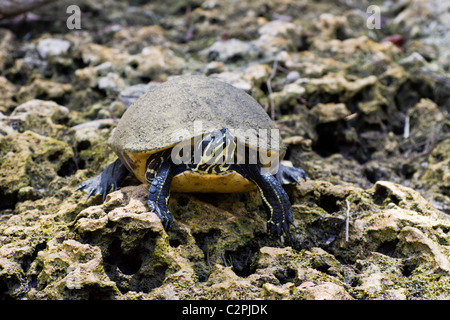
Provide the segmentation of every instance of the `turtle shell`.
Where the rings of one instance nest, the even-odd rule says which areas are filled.
[[[228,128],[237,139],[239,143],[244,143],[252,148],[282,155],[284,151],[284,146],[279,135],[271,135],[275,128],[274,124],[258,102],[242,90],[219,80],[202,76],[178,76],[147,92],[137,100],[126,110],[114,131],[108,143],[122,161],[136,176],[139,180],[144,181],[146,161],[150,154],[169,148],[183,141],[224,128]]]

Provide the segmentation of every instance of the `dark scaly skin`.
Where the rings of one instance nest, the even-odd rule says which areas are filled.
[[[277,172],[274,176],[281,184],[285,184],[294,183],[300,184],[301,179],[306,181],[307,179],[305,171],[301,169],[295,167],[291,167],[282,165],[279,165],[279,168]]]
[[[115,191],[123,180],[125,179],[129,172],[125,166],[118,159],[110,164],[97,176],[81,183],[79,187],[74,191],[82,190],[86,191],[88,195],[88,199],[92,196],[98,194],[103,194],[103,201],[105,200],[106,196],[111,190]]]
[[[157,171],[155,177],[154,177],[149,190],[148,199],[148,204],[151,212],[155,212],[162,222],[163,226],[166,230],[170,229],[173,220],[172,216],[167,207],[168,202],[170,194],[170,185],[174,174],[175,166],[171,162],[169,158],[167,161],[163,162]]]
[[[236,166],[232,168],[244,177],[253,182],[259,189],[268,216],[267,229],[270,233],[277,236],[281,236],[283,232],[287,234],[289,230],[289,225],[294,225],[291,208],[288,196],[279,181],[271,174],[259,165]]]

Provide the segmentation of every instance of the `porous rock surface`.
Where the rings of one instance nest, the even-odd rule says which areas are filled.
[[[0,299],[450,299],[450,188],[449,53],[446,1],[426,0],[381,4],[382,28],[369,30],[366,25],[368,1],[228,1],[200,0],[148,2],[130,6],[129,1],[78,1],[82,13],[81,30],[69,30],[63,17],[72,1],[63,0],[14,18],[0,20]],[[88,200],[83,192],[74,192],[81,182],[99,173],[105,165],[117,159],[105,143],[128,105],[146,91],[179,74],[201,74],[225,81],[249,93],[274,120],[287,147],[286,159],[305,170],[309,178],[299,186],[289,185],[285,187],[291,201],[295,225],[288,235],[278,240],[267,235],[265,211],[257,191],[239,194],[172,194],[168,205],[174,216],[174,227],[167,233],[154,213],[149,213],[146,202],[148,187],[129,177],[120,190],[110,193],[103,204],[99,195]]]

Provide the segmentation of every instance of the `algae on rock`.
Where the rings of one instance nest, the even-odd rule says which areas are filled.
[[[27,19],[2,20],[0,35],[0,261],[0,299],[430,299],[448,299],[450,290],[449,259],[450,202],[448,92],[448,46],[442,32],[447,13],[435,0],[405,2],[391,8],[384,8],[383,28],[368,30],[363,8],[351,8],[341,2],[276,0],[262,3],[235,1],[170,1],[130,5],[124,1],[83,1],[83,13],[96,19],[83,19],[83,30],[68,30],[63,21],[52,19],[67,8],[64,2],[57,2],[29,15]],[[204,74],[230,83],[250,93],[272,115],[283,139],[289,146],[286,159],[307,172],[308,181],[299,186],[285,186],[291,201],[295,224],[289,236],[280,240],[267,236],[263,204],[256,190],[242,194],[172,194],[168,205],[175,218],[172,230],[165,232],[155,214],[149,213],[145,203],[149,187],[129,178],[121,190],[109,194],[104,204],[97,195],[86,201],[86,195],[75,191],[80,182],[94,175],[116,158],[105,143],[120,116],[138,95],[177,74]]]

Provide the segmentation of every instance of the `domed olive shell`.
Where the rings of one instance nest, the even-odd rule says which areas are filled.
[[[226,128],[241,142],[246,144],[253,148],[280,154],[284,154],[284,146],[279,135],[275,130],[274,124],[258,102],[242,90],[219,80],[202,76],[179,76],[162,84],[143,95],[128,108],[119,122],[108,143],[121,159],[134,173],[140,180],[145,170],[145,161],[150,154],[159,151],[196,136],[219,129]]]

